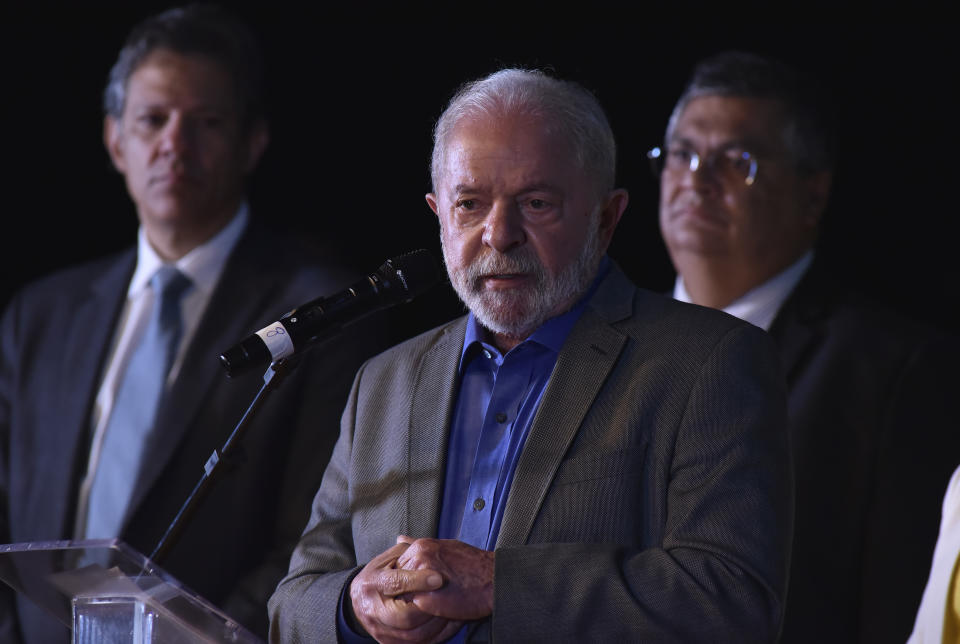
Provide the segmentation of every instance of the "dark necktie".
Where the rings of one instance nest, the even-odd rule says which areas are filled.
[[[144,449],[153,426],[168,374],[180,340],[182,329],[180,306],[181,297],[191,281],[173,266],[162,266],[150,280],[155,296],[153,310],[142,340],[132,354],[116,393],[113,409],[105,429],[102,448],[89,498],[86,528],[86,538],[111,538],[119,536],[141,465]]]

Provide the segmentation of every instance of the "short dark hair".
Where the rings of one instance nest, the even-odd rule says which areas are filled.
[[[783,104],[787,112],[787,124],[784,139],[798,169],[805,171],[832,170],[836,162],[837,151],[834,114],[826,92],[813,76],[772,57],[741,51],[726,51],[704,59],[695,66],[692,74],[672,113],[667,129],[668,140],[679,117],[688,103],[698,97],[714,95],[774,99]]]
[[[195,4],[168,10],[143,20],[131,30],[110,72],[103,96],[104,113],[120,119],[124,109],[129,78],[150,54],[158,49],[167,49],[183,55],[198,54],[208,57],[220,64],[230,73],[242,108],[242,122],[249,124],[263,115],[263,88],[264,66],[258,41],[252,31],[238,17],[221,7],[210,4]]]

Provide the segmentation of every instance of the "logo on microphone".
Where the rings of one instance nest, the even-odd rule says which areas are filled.
[[[286,332],[283,326],[278,326],[266,332],[266,337],[274,337],[280,335],[285,335]]]

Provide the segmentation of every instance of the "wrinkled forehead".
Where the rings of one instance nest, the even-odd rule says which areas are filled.
[[[439,156],[440,165],[437,179],[447,184],[449,180],[474,168],[495,166],[508,169],[517,174],[526,174],[532,178],[546,173],[567,175],[573,177],[585,174],[580,167],[574,147],[568,137],[551,120],[528,115],[486,115],[463,117],[451,128]]]

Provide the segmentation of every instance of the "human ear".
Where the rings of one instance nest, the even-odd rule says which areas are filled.
[[[122,125],[119,120],[110,115],[104,117],[103,134],[104,144],[114,166],[121,174],[125,173],[126,166],[125,161],[121,129]]]
[[[258,119],[250,128],[247,138],[247,156],[244,171],[248,174],[252,172],[258,163],[268,144],[270,139],[269,127],[263,119]]]
[[[832,183],[832,173],[824,171],[820,171],[811,174],[803,178],[804,188],[804,220],[813,226],[818,225],[826,208]]]
[[[435,193],[428,193],[424,196],[431,210],[439,217],[439,206],[437,198]]]
[[[602,243],[602,247],[606,250],[611,241],[615,230],[627,206],[629,199],[628,193],[626,189],[616,189],[607,194],[601,203],[601,208],[599,218],[599,230]]]

